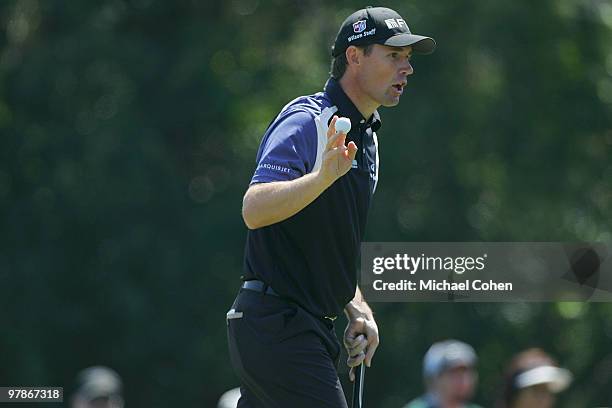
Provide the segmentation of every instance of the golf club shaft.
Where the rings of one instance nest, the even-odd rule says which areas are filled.
[[[363,393],[364,383],[365,367],[363,363],[355,368],[355,379],[353,391],[353,395],[352,408],[363,408]]]

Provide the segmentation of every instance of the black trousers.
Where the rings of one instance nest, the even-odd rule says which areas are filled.
[[[336,367],[340,353],[340,345],[334,330],[333,323],[315,317],[297,305],[277,297],[245,289],[241,289],[232,307],[238,314],[227,320],[229,351],[232,365],[241,382],[241,396],[237,408],[347,408],[347,403],[338,376]]]

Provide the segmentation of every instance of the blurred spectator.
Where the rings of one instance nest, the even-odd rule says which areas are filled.
[[[555,394],[562,391],[568,387],[572,379],[572,375],[568,370],[558,367],[557,363],[547,354],[540,349],[533,348],[522,352],[516,355],[509,364],[504,377],[504,382],[501,399],[498,404],[498,408],[548,408],[553,407],[555,400]]]
[[[455,340],[447,340],[432,345],[425,355],[423,363],[423,375],[427,390],[426,394],[408,403],[404,408],[480,408],[479,406],[469,403],[475,389],[478,377],[475,368],[477,357],[473,348],[468,344]]]
[[[230,390],[224,393],[218,401],[217,408],[236,408],[239,399],[241,395],[240,388],[238,387]]]
[[[122,395],[122,381],[118,374],[113,370],[107,367],[99,366],[94,366],[83,370],[77,376],[77,382],[75,391],[72,397],[71,408],[121,408],[125,405]]]

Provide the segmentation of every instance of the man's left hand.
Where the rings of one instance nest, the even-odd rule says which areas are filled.
[[[373,318],[365,317],[358,317],[350,319],[344,334],[344,344],[348,353],[347,365],[351,368],[349,372],[350,381],[354,381],[355,377],[355,367],[365,361],[366,366],[370,367],[373,356],[379,344],[379,335],[377,325]]]

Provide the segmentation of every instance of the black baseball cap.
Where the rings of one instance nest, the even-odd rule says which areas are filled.
[[[368,7],[352,13],[342,24],[332,49],[332,56],[336,57],[345,52],[348,47],[352,45],[378,44],[401,47],[406,46],[412,46],[413,52],[420,54],[430,54],[436,49],[436,42],[432,38],[411,33],[406,22],[398,13],[391,9],[383,7]]]

